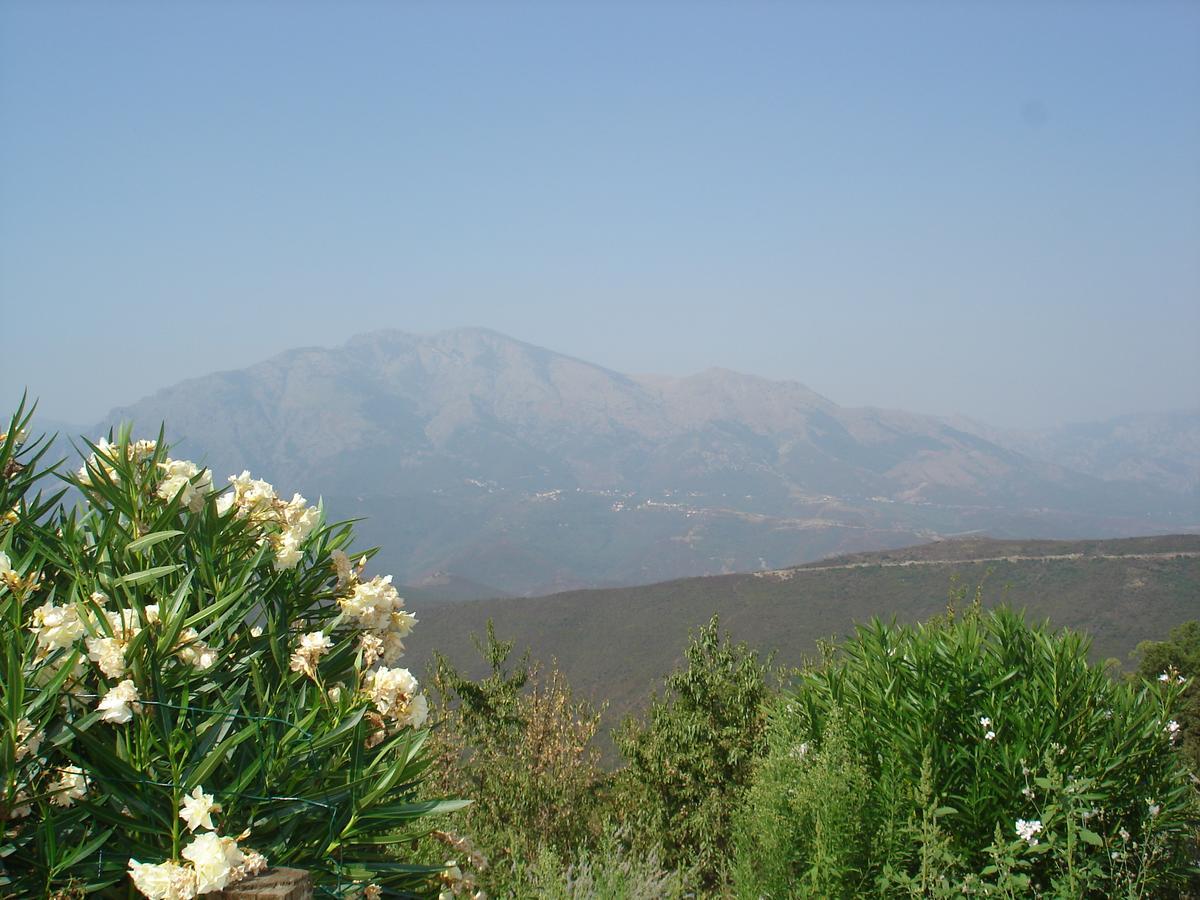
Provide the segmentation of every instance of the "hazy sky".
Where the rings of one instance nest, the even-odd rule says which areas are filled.
[[[1022,426],[1200,404],[1200,3],[542,3],[5,3],[0,6],[0,392],[10,405],[26,383],[51,416],[84,422],[182,378],[247,365],[291,346],[340,343],[354,333],[385,327],[421,332],[477,324],[624,371],[684,374],[714,365],[803,382],[842,404],[890,406]]]

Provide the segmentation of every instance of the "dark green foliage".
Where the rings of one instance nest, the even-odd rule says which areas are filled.
[[[855,622],[890,616],[907,623],[921,622],[942,611],[952,576],[974,585],[990,569],[982,600],[988,608],[1005,602],[1026,609],[1031,618],[1048,617],[1054,625],[1088,633],[1093,639],[1093,659],[1126,658],[1140,640],[1161,639],[1174,625],[1197,616],[1200,534],[1086,542],[1044,541],[943,541],[932,545],[847,558],[843,563],[861,568],[801,569],[776,577],[747,574],[696,578],[635,587],[570,592],[547,597],[464,602],[424,608],[421,617],[422,641],[413,643],[413,666],[426,666],[435,646],[459,667],[469,667],[475,655],[468,637],[492,617],[501,633],[515,635],[540,659],[556,658],[578,695],[597,703],[608,702],[613,722],[644,710],[648,686],[666,677],[686,650],[689,630],[717,614],[730,636],[765,653],[775,651],[780,664],[797,665],[816,652],[818,639],[849,634]],[[956,560],[963,555],[1013,558],[1006,561],[975,562]],[[619,647],[619,663],[614,661],[613,647]]]
[[[732,815],[751,777],[753,758],[763,747],[769,662],[763,663],[743,644],[734,645],[721,634],[716,616],[699,632],[686,651],[686,666],[667,678],[665,697],[653,700],[645,724],[629,719],[616,739],[627,764],[619,779],[624,791],[625,814],[636,840],[660,848],[667,866],[695,865],[711,884],[723,870],[729,852]]]
[[[1166,685],[1184,678],[1183,693],[1178,704],[1176,719],[1180,725],[1181,747],[1191,764],[1194,772],[1200,774],[1200,621],[1192,620],[1171,630],[1168,640],[1144,642],[1138,645],[1136,655],[1140,657],[1137,674],[1141,679]]]
[[[523,869],[538,858],[551,858],[564,868],[578,851],[599,834],[598,797],[604,777],[591,744],[600,717],[588,704],[574,701],[569,686],[555,667],[545,674],[526,654],[514,663],[508,661],[515,642],[498,640],[490,622],[484,640],[474,640],[490,671],[483,679],[470,680],[439,655],[433,680],[435,696],[434,777],[441,790],[470,797],[474,802],[452,821],[459,834],[480,854],[471,877],[495,896],[523,896]],[[460,852],[455,861],[467,865]]]
[[[760,767],[738,827],[738,893],[745,896],[856,896],[872,892],[930,896],[967,889],[1022,896],[1031,886],[1056,896],[1168,896],[1185,886],[1194,851],[1190,844],[1197,819],[1195,790],[1167,729],[1179,688],[1118,684],[1087,662],[1087,641],[1078,635],[1030,625],[1006,609],[985,614],[975,607],[963,618],[944,617],[915,628],[875,623],[861,628],[822,669],[808,672],[772,708],[769,752]],[[1037,821],[1036,843],[1018,837],[1017,820]]]

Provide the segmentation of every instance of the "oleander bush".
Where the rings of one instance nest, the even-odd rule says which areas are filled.
[[[1177,684],[1183,687],[1176,715],[1179,726],[1179,746],[1191,765],[1194,773],[1200,775],[1200,621],[1193,620],[1182,624],[1171,630],[1167,639],[1162,641],[1146,641],[1139,644],[1135,652],[1138,662],[1136,677],[1161,684]]]
[[[127,429],[87,447],[84,467],[66,476],[47,460],[45,439],[27,440],[31,414],[21,404],[0,445],[0,897],[69,896],[96,893],[184,899],[227,886],[270,863],[309,868],[323,891],[336,896],[412,896],[457,886],[440,865],[418,865],[397,851],[431,830],[429,815],[458,808],[464,802],[423,799],[427,703],[412,675],[397,664],[414,621],[386,577],[366,577],[368,553],[351,556],[352,526],[330,523],[298,494],[286,501],[270,484],[243,473],[216,489],[207,470],[170,456],[165,440],[132,440]]]
[[[737,896],[749,898],[900,896],[1168,897],[1181,895],[1196,872],[1197,795],[1177,743],[1179,726],[1174,713],[1186,681],[1118,682],[1087,662],[1087,641],[1078,634],[1053,632],[1006,609],[983,614],[976,605],[963,617],[947,616],[916,628],[871,622],[820,667],[807,672],[771,706],[766,753],[756,766],[753,782],[735,826]]]

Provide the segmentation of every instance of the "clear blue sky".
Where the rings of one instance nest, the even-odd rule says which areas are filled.
[[[8,403],[27,383],[51,416],[84,422],[182,378],[247,365],[290,346],[340,343],[353,333],[385,327],[421,332],[478,324],[624,371],[682,374],[717,365],[802,382],[844,404],[890,406],[1022,426],[1200,404],[1200,3],[475,3],[6,3],[0,5],[0,384]]]

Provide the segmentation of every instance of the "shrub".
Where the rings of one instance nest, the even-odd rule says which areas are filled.
[[[691,892],[687,873],[682,871],[668,871],[662,868],[654,851],[642,856],[632,852],[618,834],[608,832],[594,849],[583,849],[565,868],[558,855],[544,848],[532,865],[523,873],[521,889],[516,896],[538,897],[542,900],[675,900],[696,895]]]
[[[686,651],[687,667],[669,675],[664,699],[653,699],[646,724],[630,718],[616,738],[627,763],[619,778],[620,800],[632,840],[637,848],[660,850],[664,864],[671,868],[694,867],[708,886],[720,881],[729,851],[732,815],[751,777],[753,757],[762,749],[765,726],[764,706],[770,662],[760,663],[756,653],[721,636],[716,616],[690,643]]]
[[[0,770],[0,817],[7,819],[0,855],[0,893],[30,896],[106,890],[126,896],[129,879],[149,897],[188,897],[224,886],[265,864],[292,864],[311,870],[319,884],[338,896],[360,896],[370,883],[401,892],[423,890],[442,868],[398,862],[382,851],[429,831],[422,818],[462,803],[421,800],[425,700],[411,674],[395,665],[413,621],[386,577],[368,580],[346,554],[353,536],[349,524],[326,525],[322,512],[298,495],[285,502],[270,485],[242,473],[226,492],[213,491],[208,473],[187,461],[171,459],[164,441],[132,441],[127,430],[89,447],[90,457],[70,482],[80,499],[71,511],[33,492],[53,467],[39,467],[45,442],[20,443],[29,418],[21,407],[0,446],[0,508],[5,511],[0,533]]]
[[[976,607],[962,619],[946,618],[915,628],[875,623],[861,628],[822,669],[806,672],[771,710],[768,755],[757,768],[752,789],[738,822],[736,883],[740,897],[981,894],[1004,896],[1168,896],[1184,887],[1191,869],[1190,834],[1196,823],[1196,799],[1181,755],[1173,743],[1172,714],[1181,686],[1117,684],[1086,661],[1087,641],[1075,634],[1030,625],[1006,609],[984,615]]]
[[[1140,658],[1137,670],[1137,677],[1146,681],[1159,684],[1164,689],[1171,685],[1180,685],[1183,689],[1178,705],[1176,719],[1179,725],[1179,743],[1194,772],[1200,774],[1200,621],[1189,621],[1171,630],[1167,641],[1147,641],[1139,644],[1135,653]]]
[[[546,673],[526,655],[510,664],[513,641],[498,641],[490,621],[484,639],[474,643],[491,670],[485,678],[471,681],[439,654],[436,658],[433,685],[435,729],[432,742],[436,759],[432,777],[442,792],[467,794],[474,801],[456,817],[455,826],[466,838],[445,838],[460,859],[475,857],[473,879],[501,896],[526,896],[521,873],[530,861],[549,855],[564,865],[598,833],[598,796],[604,780],[592,742],[601,717],[589,704],[574,700],[569,684],[555,666]]]

